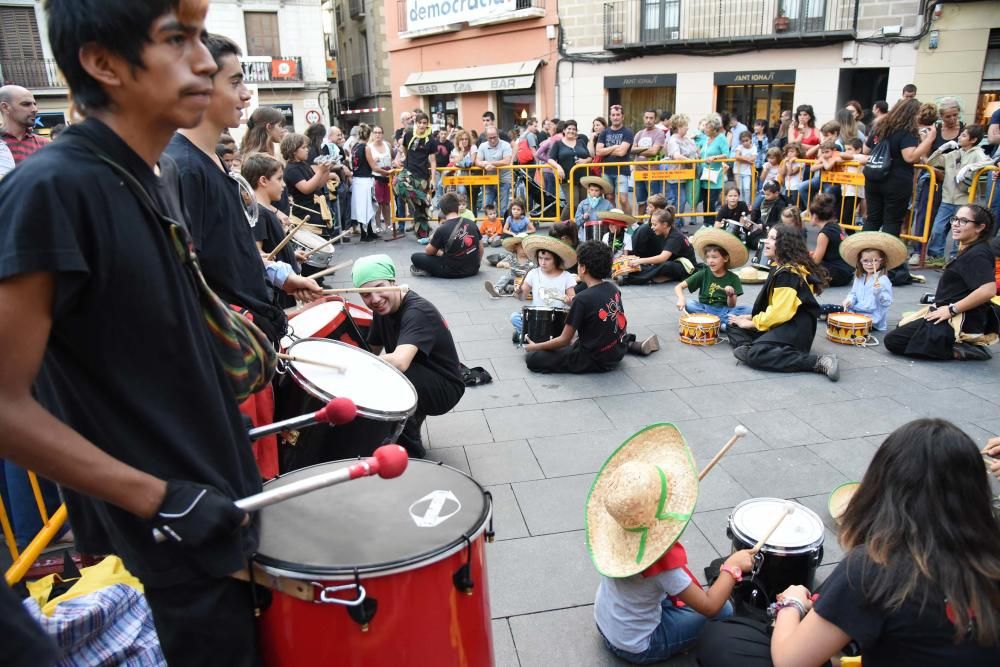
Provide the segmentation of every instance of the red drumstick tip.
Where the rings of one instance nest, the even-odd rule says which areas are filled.
[[[379,447],[374,451],[373,456],[378,464],[378,468],[377,472],[380,477],[388,479],[394,478],[399,476],[406,470],[408,463],[408,456],[406,450],[397,444],[389,444]]]
[[[318,422],[339,425],[349,423],[355,419],[357,412],[357,408],[355,404],[351,399],[344,397],[338,397],[329,401],[325,406],[314,414]]]

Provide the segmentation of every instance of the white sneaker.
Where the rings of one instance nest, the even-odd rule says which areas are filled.
[[[909,258],[907,264],[910,266],[918,266],[920,263],[920,255],[917,253],[913,253]]]

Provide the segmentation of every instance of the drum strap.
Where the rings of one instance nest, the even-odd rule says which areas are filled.
[[[309,602],[315,601],[315,588],[307,581],[273,575],[267,572],[257,564],[253,563],[248,567],[231,574],[230,577],[242,581],[254,583],[304,601]],[[250,567],[254,569],[250,573]]]

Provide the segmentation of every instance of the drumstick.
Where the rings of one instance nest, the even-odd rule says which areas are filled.
[[[708,473],[736,442],[740,438],[748,433],[746,427],[739,423],[734,429],[734,434],[718,453],[713,457],[699,475],[699,481],[703,480]]]
[[[346,294],[353,293],[360,294],[381,292],[390,291],[398,291],[404,296],[409,290],[408,285],[402,285],[396,285],[381,287],[355,288],[346,288],[324,289],[322,294]]]
[[[321,217],[320,211],[316,210],[306,207],[302,206],[290,201],[291,206],[298,208]]]
[[[781,514],[774,522],[769,529],[760,539],[751,550],[751,554],[756,555],[762,548],[770,537],[776,530],[787,516],[794,512],[795,508],[791,503],[786,503]]]
[[[307,216],[291,228],[281,242],[265,257],[265,261],[272,261],[277,254],[279,252],[290,242],[296,232],[309,220],[310,216]]]
[[[338,241],[346,236],[351,235],[351,230],[349,229],[336,236],[328,240],[322,244],[312,249],[305,253],[305,257],[308,258],[313,254],[321,249]]]
[[[326,276],[335,272],[338,270],[346,268],[353,264],[353,260],[348,260],[323,270],[309,276],[308,277],[314,280]]]
[[[293,355],[282,353],[277,353],[277,357],[282,360],[315,365],[337,371],[342,374],[346,373],[346,368],[329,362],[305,358]]]

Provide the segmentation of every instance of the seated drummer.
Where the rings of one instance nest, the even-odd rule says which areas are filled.
[[[484,252],[483,240],[476,222],[459,215],[460,201],[456,193],[447,193],[440,198],[439,208],[444,221],[435,231],[424,251],[411,255],[411,273],[415,276],[431,276],[443,278],[459,278],[472,276],[478,273]]]
[[[694,249],[686,235],[674,226],[674,209],[669,207],[655,212],[651,215],[649,222],[639,227],[632,236],[632,251],[634,256],[630,258],[631,265],[640,267],[639,272],[628,274],[622,278],[626,284],[639,285],[643,284],[685,280],[695,270],[696,260]]]
[[[421,439],[421,429],[427,415],[440,415],[449,411],[459,402],[465,390],[454,340],[442,315],[431,303],[412,291],[402,295],[399,290],[388,290],[361,294],[365,305],[374,312],[368,339],[372,351],[404,373],[417,390],[418,402],[415,414],[408,418],[398,441],[412,458],[423,458],[426,452]],[[379,254],[361,258],[354,263],[352,273],[354,287],[370,288],[391,287],[396,285],[396,269],[389,255]]]
[[[790,204],[781,192],[781,186],[777,181],[769,180],[762,185],[762,197],[759,204],[753,208],[750,215],[751,225],[746,231],[746,244],[751,253],[755,252],[759,241],[765,238],[769,229],[780,223],[782,213]]]
[[[738,275],[730,270],[730,266],[742,266],[747,260],[748,252],[737,236],[725,230],[710,228],[699,231],[692,239],[692,243],[698,253],[704,258],[705,265],[674,287],[677,298],[677,310],[689,313],[707,313],[720,318],[721,331],[727,331],[729,314],[746,315],[752,311],[748,305],[737,305],[737,297],[743,294],[742,283]],[[698,300],[684,298],[684,289],[699,293]]]
[[[628,350],[644,356],[659,349],[658,341],[654,335],[639,343],[627,333],[627,321],[619,289],[607,280],[611,273],[611,250],[607,245],[593,240],[580,244],[577,250],[577,270],[579,279],[587,284],[587,289],[574,297],[562,334],[546,342],[536,343],[527,340],[524,349],[528,352],[526,362],[530,371],[543,373],[564,372],[573,373],[606,372],[616,367]]]
[[[753,306],[752,315],[729,315],[728,337],[737,360],[757,369],[784,372],[811,371],[826,375],[832,381],[839,380],[839,365],[836,355],[815,355],[810,353],[820,309],[814,295],[821,293],[827,279],[826,271],[813,261],[798,230],[788,225],[777,225],[768,232],[763,255],[775,261],[777,267],[772,270]]]
[[[514,295],[520,300],[531,299],[532,306],[564,310],[569,308],[575,295],[576,278],[565,269],[576,264],[576,253],[570,245],[547,235],[535,234],[526,237],[523,242],[526,253],[535,259],[536,267],[528,271],[524,279],[514,290]],[[514,329],[513,342],[520,344],[524,325],[521,309],[511,314],[510,319]]]

